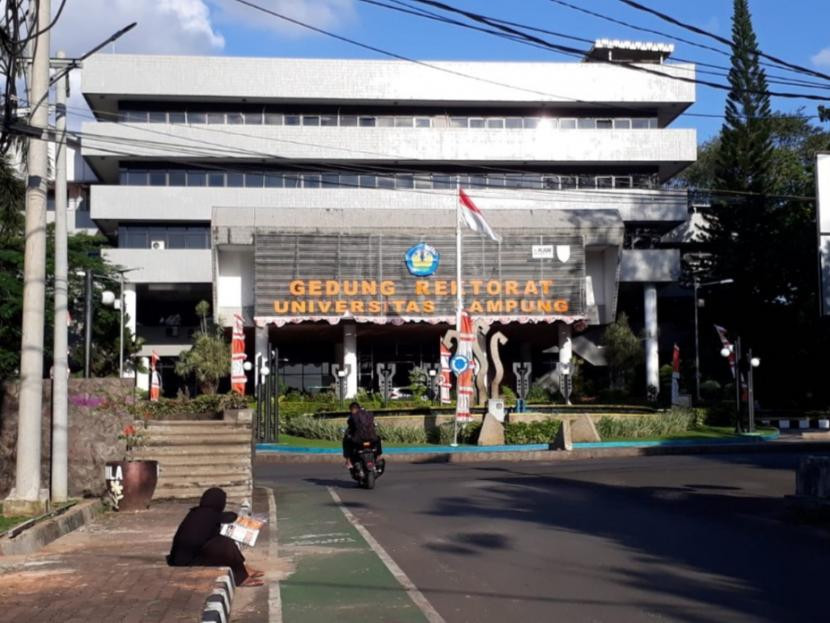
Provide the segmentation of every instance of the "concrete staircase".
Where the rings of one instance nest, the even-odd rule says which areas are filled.
[[[212,420],[208,421],[186,421],[182,420],[150,421],[147,426],[148,438],[146,445],[134,453],[136,458],[159,461],[159,479],[153,499],[178,499],[199,498],[208,487],[220,487],[226,491],[229,504],[239,504],[246,499],[250,502],[252,494],[252,448],[251,423],[243,421]]]

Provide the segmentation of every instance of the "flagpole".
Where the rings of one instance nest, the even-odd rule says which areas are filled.
[[[462,250],[461,213],[461,201],[460,196],[457,192],[456,197],[456,294],[456,321],[457,343],[460,349],[462,328],[461,323],[463,309],[462,276]],[[453,422],[453,441],[451,445],[455,448],[458,444],[458,406],[459,396],[458,391],[459,385],[458,380],[459,376],[457,374],[456,409],[456,413]]]

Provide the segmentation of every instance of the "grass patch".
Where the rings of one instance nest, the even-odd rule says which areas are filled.
[[[8,517],[0,516],[0,533],[2,533],[17,525],[31,518],[32,517],[14,516]]]
[[[746,436],[735,434],[734,427],[718,426],[702,426],[690,430],[662,435],[644,436],[632,437],[628,436],[603,438],[602,441],[657,441],[690,440],[719,440],[745,438]],[[776,432],[775,428],[758,427],[756,430],[758,434],[770,434]]]

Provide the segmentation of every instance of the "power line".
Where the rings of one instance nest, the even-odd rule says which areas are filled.
[[[490,25],[498,29],[523,38],[556,51],[561,51],[584,57],[584,52],[576,48],[554,43],[514,28],[497,23],[487,16],[473,12],[464,10],[436,0],[412,0],[416,2],[436,7],[446,11],[463,15],[469,19]],[[730,92],[734,90],[731,86],[710,81],[672,75],[640,65],[631,63],[622,63],[606,60],[596,60],[610,66],[659,76],[672,80],[696,84]],[[762,95],[768,95],[791,99],[804,99],[826,102],[828,97],[811,94],[784,92],[766,90],[762,91],[744,89],[740,92]],[[251,5],[247,0],[234,0]]]
[[[642,4],[633,0],[617,0],[620,2],[638,10],[655,16],[662,20],[700,35],[710,38],[728,46],[732,50],[736,49],[733,42],[727,39],[714,34],[691,24],[683,22],[667,14]],[[787,61],[759,50],[757,53],[760,57],[766,58],[781,66],[789,69],[795,72],[810,75],[828,80],[830,80],[830,75],[796,64]]]

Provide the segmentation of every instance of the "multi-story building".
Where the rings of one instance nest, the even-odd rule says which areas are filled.
[[[127,308],[133,330],[144,340],[143,354],[177,357],[198,323],[193,309],[200,299],[212,302],[216,318],[228,327],[236,313],[243,315],[252,351],[279,346],[282,377],[288,385],[312,392],[331,385],[333,365],[345,366],[348,393],[377,387],[376,365],[396,361],[401,385],[410,366],[438,363],[438,341],[454,321],[455,217],[459,187],[465,190],[504,239],[500,245],[465,232],[465,300],[473,315],[488,321],[508,339],[502,354],[510,378],[510,361],[533,361],[535,377],[551,371],[574,350],[592,364],[603,363],[594,343],[599,328],[615,319],[620,288],[638,290],[646,315],[649,384],[657,384],[657,290],[680,274],[678,251],[638,244],[675,228],[688,217],[685,192],[665,189],[664,183],[696,159],[696,131],[668,127],[694,100],[694,84],[675,77],[694,78],[694,66],[666,63],[671,47],[599,41],[584,63],[450,62],[419,64],[398,61],[98,55],[83,63],[82,91],[97,120],[83,124],[83,156],[102,182],[91,189],[91,217],[114,242],[106,257],[128,270]],[[599,59],[622,57],[652,70],[644,73]],[[409,250],[421,261],[406,266]]]

